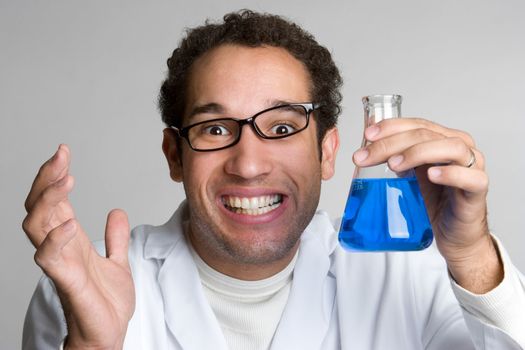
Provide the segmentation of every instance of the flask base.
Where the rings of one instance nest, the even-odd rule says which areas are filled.
[[[351,187],[339,233],[339,241],[343,248],[353,251],[412,251],[425,249],[432,243],[433,235],[431,227],[421,193],[415,176],[406,178],[366,179],[353,179]]]

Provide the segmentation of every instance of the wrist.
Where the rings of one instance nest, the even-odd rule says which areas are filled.
[[[488,233],[483,239],[479,240],[478,244],[462,251],[457,256],[451,257],[445,257],[450,274],[457,284],[469,291],[476,294],[484,294],[497,287],[503,279],[504,275],[503,264],[496,244]]]
[[[63,350],[121,350],[123,347],[124,341],[127,331],[127,326],[120,330],[114,329],[112,331],[104,332],[92,329],[88,332],[79,328],[78,324],[71,314],[67,313],[66,316],[66,322],[68,327],[68,333],[64,339],[63,344]],[[103,329],[108,329],[108,327],[103,327]]]

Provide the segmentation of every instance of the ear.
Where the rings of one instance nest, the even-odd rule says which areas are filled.
[[[178,182],[182,182],[182,163],[180,157],[180,150],[178,149],[176,136],[174,130],[170,128],[165,128],[163,131],[163,136],[162,149],[164,153],[167,160],[170,172],[170,176],[174,181]]]
[[[325,135],[323,139],[321,147],[322,147],[321,171],[322,179],[327,180],[333,176],[335,172],[335,164],[337,152],[339,148],[339,137],[338,130],[335,126],[334,128],[328,130]]]

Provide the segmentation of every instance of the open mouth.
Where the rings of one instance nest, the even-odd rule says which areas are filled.
[[[251,215],[262,215],[274,210],[280,206],[283,200],[282,195],[280,194],[272,194],[274,195],[269,195],[254,197],[249,197],[224,196],[221,198],[223,205],[229,210],[233,212],[238,214]]]

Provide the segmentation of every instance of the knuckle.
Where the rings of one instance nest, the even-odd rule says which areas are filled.
[[[382,154],[387,153],[390,147],[389,148],[388,142],[382,139],[377,141],[372,144],[372,150],[374,151]]]
[[[480,192],[488,192],[489,182],[489,178],[487,174],[482,170],[476,170],[478,171],[478,175],[475,177],[476,185]]]
[[[28,235],[31,230],[31,220],[30,215],[27,215],[22,222],[22,227],[23,231]]]
[[[47,260],[43,251],[41,250],[43,249],[37,249],[34,255],[34,259],[35,263],[39,266],[44,270],[46,270],[48,263],[47,265]]]
[[[430,130],[429,129],[420,127],[414,130],[415,137],[418,139],[427,141],[436,139],[437,138],[437,134]]]
[[[37,250],[34,255],[34,260],[37,265],[47,274],[52,271],[54,266],[56,266],[56,261],[53,261],[45,252],[41,250]]]
[[[471,147],[475,147],[475,142],[472,136],[467,132],[460,130],[458,132],[460,136],[460,138],[464,140],[465,143]]]
[[[478,150],[473,150],[474,153],[475,151],[476,161],[481,169],[483,169],[485,168],[486,160],[484,154]]]
[[[27,212],[29,213],[32,207],[29,197],[30,196],[28,196],[25,201],[24,203],[24,207],[26,211]]]
[[[469,151],[470,148],[466,145],[463,139],[457,136],[453,136],[448,138],[450,144],[459,152],[464,152]]]
[[[45,240],[47,245],[51,247],[52,247],[56,246],[59,242],[58,235],[59,232],[61,227],[60,226],[56,228],[55,228],[49,232]]]
[[[488,189],[489,183],[489,178],[487,174],[485,173],[483,173],[483,176],[481,178],[481,183],[482,187],[485,187],[483,188]]]
[[[429,129],[430,127],[430,123],[428,120],[421,117],[415,117],[413,119],[420,130],[421,129]]]

